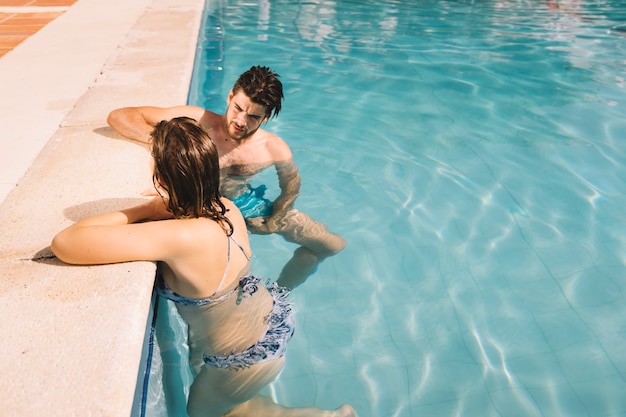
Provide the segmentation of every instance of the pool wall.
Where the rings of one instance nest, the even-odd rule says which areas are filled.
[[[49,249],[50,239],[62,228],[86,216],[126,207],[140,199],[140,192],[151,186],[148,149],[122,138],[105,125],[106,116],[112,108],[144,104],[164,106],[186,103],[204,0],[106,0],[80,0],[63,15],[0,60],[1,101],[13,102],[3,116],[0,133],[6,152],[15,152],[13,159],[30,162],[24,172],[15,167],[16,179],[0,206],[0,328],[3,337],[0,346],[0,407],[4,415],[21,416],[49,415],[54,416],[130,416],[154,276],[153,263],[138,263],[85,267],[65,266],[53,257]],[[75,81],[71,92],[62,85]],[[21,142],[22,135],[33,142]],[[116,34],[108,34],[114,25]]]

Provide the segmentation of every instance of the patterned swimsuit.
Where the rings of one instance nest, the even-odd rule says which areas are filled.
[[[181,305],[190,306],[201,306],[219,302],[232,296],[237,292],[237,304],[243,299],[251,296],[258,290],[259,286],[265,285],[273,300],[273,307],[267,318],[267,325],[265,333],[256,343],[240,352],[233,350],[230,354],[213,356],[204,354],[203,359],[205,364],[219,368],[236,367],[245,367],[266,361],[281,358],[285,353],[287,345],[295,330],[295,318],[290,303],[287,299],[289,290],[274,283],[264,285],[259,278],[253,275],[247,275],[239,279],[239,285],[231,290],[217,297],[210,296],[205,298],[191,298],[182,296],[172,291],[167,285],[159,272],[157,276],[157,283],[156,288],[159,295]],[[228,257],[226,269],[216,292],[217,293],[224,281],[230,260],[231,239],[239,247],[249,261],[249,258],[240,244],[233,237],[228,238]]]

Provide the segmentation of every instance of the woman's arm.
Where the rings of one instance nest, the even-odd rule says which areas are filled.
[[[172,227],[171,222],[158,222],[153,220],[171,219],[172,215],[167,210],[162,197],[156,197],[143,204],[127,209],[107,214],[91,217],[80,221],[58,233],[54,238],[51,244],[51,250],[62,261],[73,264],[103,264],[132,261],[154,261],[166,259],[170,249],[167,243],[168,231]]]

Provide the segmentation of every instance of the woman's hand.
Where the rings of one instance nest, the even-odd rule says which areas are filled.
[[[174,218],[173,214],[168,210],[167,206],[169,199],[165,197],[158,196],[153,198],[147,202],[143,205],[145,216],[142,220],[145,221],[153,221],[170,219]]]

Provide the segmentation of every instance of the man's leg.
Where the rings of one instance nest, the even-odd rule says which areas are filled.
[[[283,268],[276,282],[281,286],[291,289],[295,288],[304,282],[310,275],[314,273],[318,265],[322,261],[312,250],[302,246],[295,250],[293,256],[286,264]]]
[[[302,284],[310,275],[314,273],[320,263],[326,258],[336,254],[345,248],[346,242],[342,237],[329,231],[325,225],[312,219],[309,215],[294,209],[288,212],[280,222],[280,229],[276,232],[284,237],[287,241],[302,245],[294,251],[293,256],[284,267],[279,276],[277,283],[282,286],[292,289]]]
[[[252,416],[267,417],[358,417],[356,411],[349,405],[344,405],[335,410],[325,410],[315,407],[309,407],[297,408],[285,407],[275,403],[271,398],[259,395],[249,401],[234,408],[223,416],[226,417],[248,417]]]

